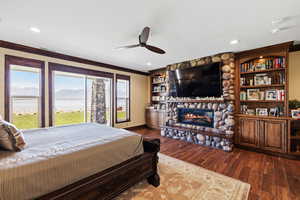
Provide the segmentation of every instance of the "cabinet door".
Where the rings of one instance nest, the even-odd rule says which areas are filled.
[[[284,120],[267,120],[265,121],[261,121],[261,146],[263,149],[275,152],[279,152],[284,153],[286,152],[287,130],[287,122]]]
[[[258,126],[259,122],[257,119],[245,118],[239,118],[239,121],[238,142],[241,146],[242,145],[253,147],[258,147],[259,145],[259,141]]]

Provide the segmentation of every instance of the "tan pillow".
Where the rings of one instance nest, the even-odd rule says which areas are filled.
[[[26,145],[22,132],[18,129],[12,124],[3,120],[0,120],[0,147],[6,150],[15,151],[21,151],[25,146]]]

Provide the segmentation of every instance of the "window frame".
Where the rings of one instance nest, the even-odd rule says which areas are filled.
[[[55,71],[72,73],[77,74],[89,76],[94,76],[98,77],[111,78],[111,87],[112,95],[111,93],[112,106],[111,104],[112,109],[114,109],[114,74],[109,72],[98,71],[96,70],[88,69],[72,66],[55,63],[49,62],[48,65],[48,77],[49,83],[48,81],[49,99],[49,126],[53,126],[54,119],[53,116],[54,95],[53,94],[54,78],[53,76]],[[112,111],[112,124],[111,122],[112,128],[114,125],[114,119],[113,110]]]
[[[44,61],[28,58],[20,57],[9,55],[5,55],[5,92],[4,90],[5,96],[5,115],[4,117],[6,121],[11,121],[10,96],[11,81],[10,72],[10,65],[18,65],[24,67],[32,68],[36,68],[40,69],[40,78],[41,76],[40,83],[40,99],[41,97],[40,104],[40,116],[39,127],[43,128],[44,126],[45,128],[45,63]]]
[[[114,87],[116,88],[115,93],[115,123],[119,124],[122,123],[130,122],[131,120],[131,77],[127,75],[120,74],[116,74],[115,83],[116,86]],[[117,94],[118,90],[118,86],[117,81],[119,80],[127,80],[129,83],[129,100],[128,107],[129,105],[128,112],[129,112],[128,115],[128,119],[127,119],[123,121],[118,121],[117,114],[117,104],[118,106],[117,102],[118,96]]]

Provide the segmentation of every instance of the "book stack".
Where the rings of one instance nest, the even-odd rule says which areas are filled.
[[[285,57],[278,57],[274,58],[265,58],[252,61],[247,62],[240,65],[240,71],[243,72],[248,72],[265,70],[272,69],[285,68],[286,66],[286,62]]]

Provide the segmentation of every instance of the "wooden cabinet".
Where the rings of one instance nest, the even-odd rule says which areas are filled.
[[[147,107],[146,112],[146,123],[147,127],[155,129],[160,129],[160,127],[164,125],[165,121],[165,112],[166,111],[162,110],[149,109]]]
[[[259,145],[259,141],[258,126],[258,122],[256,119],[240,118],[239,121],[239,127],[238,142],[239,144],[252,147],[258,147]]]
[[[260,121],[261,147],[262,149],[271,151],[276,152],[285,153],[287,150],[287,143],[286,145],[287,139],[287,122],[284,120],[262,120]]]
[[[236,140],[239,145],[257,148],[262,150],[274,152],[285,153],[287,152],[287,120],[279,120],[255,118],[240,117],[238,120],[238,127],[237,140]]]

